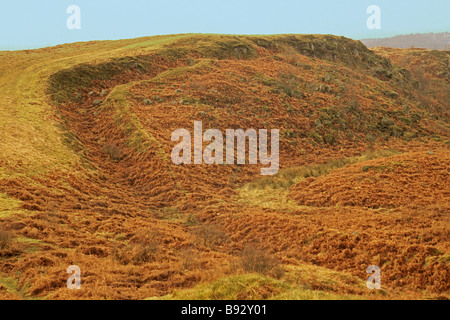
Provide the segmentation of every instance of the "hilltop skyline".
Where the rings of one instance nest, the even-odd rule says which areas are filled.
[[[22,0],[3,4],[0,16],[0,50],[10,50],[31,49],[81,41],[126,39],[145,36],[190,33],[245,34],[334,34],[356,39],[381,38],[414,33],[445,32],[450,30],[450,23],[446,13],[450,11],[450,4],[437,0],[425,1],[359,1],[353,0],[343,3],[327,0],[311,3],[291,0],[278,2],[248,0],[244,3],[233,0],[228,2],[197,0],[188,3],[176,0],[161,3],[152,1],[132,0],[125,3],[110,3],[104,0],[92,1],[59,1],[49,0],[38,2],[31,2]],[[372,15],[366,11],[371,4],[380,7],[381,29],[371,29],[367,28],[367,19]],[[72,4],[80,8],[81,29],[70,30],[66,24],[71,14],[66,11]]]

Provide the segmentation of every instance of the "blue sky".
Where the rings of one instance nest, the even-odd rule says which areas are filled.
[[[30,49],[78,41],[121,39],[163,34],[190,33],[259,34],[298,33],[314,33],[342,35],[356,39],[393,36],[401,34],[450,31],[450,0],[442,0],[316,0],[169,0],[163,1],[145,0],[40,0],[2,0],[0,7],[0,50]],[[78,5],[81,10],[81,30],[69,30],[65,24],[70,15],[66,13],[68,5]],[[367,28],[366,21],[370,15],[365,12],[369,5],[378,5],[381,10],[381,30],[372,30]]]

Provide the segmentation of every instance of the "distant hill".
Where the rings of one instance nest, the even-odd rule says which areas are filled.
[[[444,32],[442,33],[432,33],[416,34],[402,35],[389,38],[367,39],[360,40],[368,47],[381,47],[404,48],[410,48],[410,47],[431,49],[438,50],[450,50],[450,32]]]

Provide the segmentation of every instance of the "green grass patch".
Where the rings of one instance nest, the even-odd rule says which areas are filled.
[[[0,285],[6,288],[6,291],[11,294],[15,295],[18,299],[30,300],[34,300],[37,298],[33,298],[26,295],[26,290],[29,288],[20,288],[18,282],[12,277],[0,273]]]
[[[288,199],[289,189],[291,186],[309,177],[317,177],[328,174],[332,171],[343,167],[349,164],[366,161],[377,158],[395,155],[401,153],[395,150],[380,150],[376,151],[369,151],[364,153],[359,156],[332,160],[327,163],[281,169],[275,176],[264,176],[259,178],[252,182],[246,184],[238,189],[239,193],[237,200],[238,202],[267,208],[278,209],[303,209],[306,207],[297,205],[294,201]]]
[[[22,201],[9,197],[8,195],[4,193],[0,193],[0,218],[4,218],[9,217],[18,213],[24,213],[27,211],[23,209],[22,210],[21,205]]]
[[[259,178],[253,182],[251,182],[244,186],[244,189],[262,189],[269,188],[273,189],[284,188],[288,188],[294,184],[308,177],[316,177],[327,174],[336,169],[341,168],[349,164],[366,161],[377,158],[395,155],[401,153],[395,150],[381,150],[377,151],[369,151],[364,153],[359,156],[332,160],[327,163],[281,169],[275,176],[266,176]]]
[[[149,133],[145,130],[138,117],[131,110],[129,102],[130,97],[129,88],[138,82],[133,82],[128,84],[117,86],[110,94],[107,100],[103,103],[102,108],[113,108],[115,113],[113,119],[115,123],[123,132],[127,138],[126,143],[128,147],[133,148],[138,152],[142,152],[148,149],[152,145],[156,144],[160,151],[163,158],[167,160],[167,156],[165,154],[161,144]]]
[[[333,284],[342,288],[348,287],[358,290],[362,287],[362,281],[354,277],[323,268],[313,266],[314,267],[290,267],[290,271],[281,279],[277,280],[266,276],[254,274],[232,275],[211,282],[199,284],[193,288],[180,290],[176,290],[170,294],[162,297],[153,297],[148,299],[177,300],[290,300],[347,300],[363,299],[364,297],[360,295],[343,293],[339,294],[334,292]],[[323,287],[323,290],[315,290],[310,288],[313,287]],[[310,284],[304,281],[310,279]],[[336,283],[337,279],[343,283]]]

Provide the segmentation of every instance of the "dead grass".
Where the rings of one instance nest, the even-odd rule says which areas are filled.
[[[327,163],[307,166],[293,167],[282,169],[274,176],[264,177],[260,178],[248,184],[243,188],[250,190],[255,189],[262,189],[269,188],[273,189],[284,188],[288,188],[297,182],[310,177],[318,177],[329,173],[333,170],[343,167],[349,164],[355,163],[372,159],[394,155],[400,152],[396,150],[378,150],[374,151],[368,151],[356,157],[345,158],[332,160]]]
[[[255,272],[264,275],[272,275],[278,279],[282,277],[284,273],[284,269],[280,264],[276,257],[270,254],[265,250],[253,244],[247,244],[243,249],[240,255],[240,262],[243,268],[247,272]]]
[[[352,159],[366,149],[365,133],[374,132],[373,147],[381,149],[399,147],[405,152],[421,143],[428,148],[427,137],[437,134],[445,140],[447,128],[424,111],[419,121],[407,125],[417,132],[418,140],[410,141],[380,136],[375,125],[387,115],[397,123],[403,111],[422,112],[409,100],[407,83],[401,86],[395,81],[385,82],[367,75],[369,70],[387,61],[348,39],[325,36],[269,36],[178,35],[127,40],[74,44],[24,52],[3,53],[0,57],[0,147],[0,222],[15,234],[17,240],[1,251],[0,271],[15,279],[18,287],[34,298],[67,299],[135,299],[164,296],[178,289],[198,287],[182,296],[202,296],[208,298],[321,298],[366,297],[351,277],[344,286],[345,278],[316,269],[284,274],[268,252],[274,252],[283,268],[308,261],[330,271],[339,269],[362,281],[366,276],[363,266],[367,263],[381,263],[385,284],[398,287],[399,297],[410,297],[411,291],[420,297],[434,297],[448,290],[445,274],[448,251],[444,215],[444,198],[435,198],[436,206],[392,210],[371,210],[358,207],[316,207],[300,205],[286,196],[291,185],[313,178],[319,179],[362,159]],[[275,177],[259,178],[259,166],[172,166],[170,133],[177,128],[190,128],[199,115],[204,121],[204,128],[281,128],[280,159],[284,169]],[[305,84],[319,82],[331,69],[335,82],[345,83],[347,89],[334,94],[301,90]],[[69,292],[65,287],[65,267],[74,264],[80,265],[83,275],[83,291]],[[263,240],[267,252],[249,251],[245,253],[247,270],[230,266],[230,260],[245,243],[259,243]],[[49,76],[58,73],[59,85],[54,88],[53,102],[47,94]],[[323,119],[322,127],[313,121],[331,106],[336,119]],[[333,145],[311,140],[312,130],[322,137],[336,137]],[[283,60],[278,57],[288,47],[297,51],[294,57]],[[377,94],[383,91],[397,91],[399,96],[391,100]],[[109,93],[100,105],[93,104],[103,90]],[[357,100],[360,105],[347,112],[348,101]],[[436,95],[429,102],[445,111]],[[125,150],[126,161],[109,161],[122,158],[116,148]],[[365,173],[390,174],[370,167]],[[358,59],[344,48],[358,49]],[[145,97],[155,102],[151,107],[142,103]],[[104,143],[111,143],[105,157]],[[337,53],[331,62],[330,49]],[[235,275],[244,271],[253,275]],[[242,200],[235,201],[237,192]]]
[[[401,206],[413,204],[425,206],[433,204],[436,199],[444,199],[449,189],[440,183],[441,179],[446,180],[450,163],[449,153],[445,151],[433,155],[423,151],[375,159],[356,164],[334,171],[327,176],[323,176],[316,179],[303,180],[292,187],[290,197],[301,204],[312,206],[316,205],[325,206],[331,204],[335,205],[377,208],[395,208]],[[411,188],[419,193],[411,194]],[[329,194],[324,198],[324,192]],[[416,175],[420,171],[420,176]]]
[[[275,279],[259,274],[252,274],[232,275],[209,282],[200,284],[193,288],[181,290],[175,290],[172,294],[159,298],[152,298],[150,299],[179,300],[259,300],[263,299],[284,300],[344,300],[383,299],[386,297],[381,294],[368,295],[368,292],[364,290],[364,282],[347,274],[336,272],[332,274],[326,269],[315,266],[306,265],[302,265],[298,267],[290,267],[286,275],[283,279]]]
[[[214,224],[203,224],[198,225],[194,227],[194,231],[193,232],[196,237],[196,242],[212,249],[215,249],[216,247],[224,245],[228,241],[228,236],[223,232]]]
[[[2,250],[10,248],[11,245],[14,237],[13,238],[13,234],[9,231],[2,229],[0,229],[0,250]]]
[[[134,244],[125,246],[118,248],[114,248],[112,252],[113,258],[123,265],[132,264],[139,265],[151,262],[155,260],[155,255],[158,249],[158,243],[147,243],[145,244]]]
[[[157,230],[153,230],[140,230],[126,243],[119,246],[113,248],[111,255],[115,260],[124,265],[130,264],[139,265],[155,261],[157,253],[160,247],[160,240],[161,234]]]
[[[278,209],[286,209],[293,210],[302,208],[289,197],[290,187],[303,180],[312,177],[318,177],[328,174],[334,170],[351,164],[379,158],[387,157],[393,155],[401,153],[396,150],[373,150],[365,152],[359,156],[347,158],[332,160],[326,163],[322,164],[281,169],[277,174],[273,176],[261,177],[254,181],[246,184],[239,190],[238,202],[267,208]]]
[[[115,160],[117,161],[122,159],[125,155],[124,151],[120,147],[115,144],[111,143],[107,144],[105,144],[103,148],[104,152],[113,160]]]

